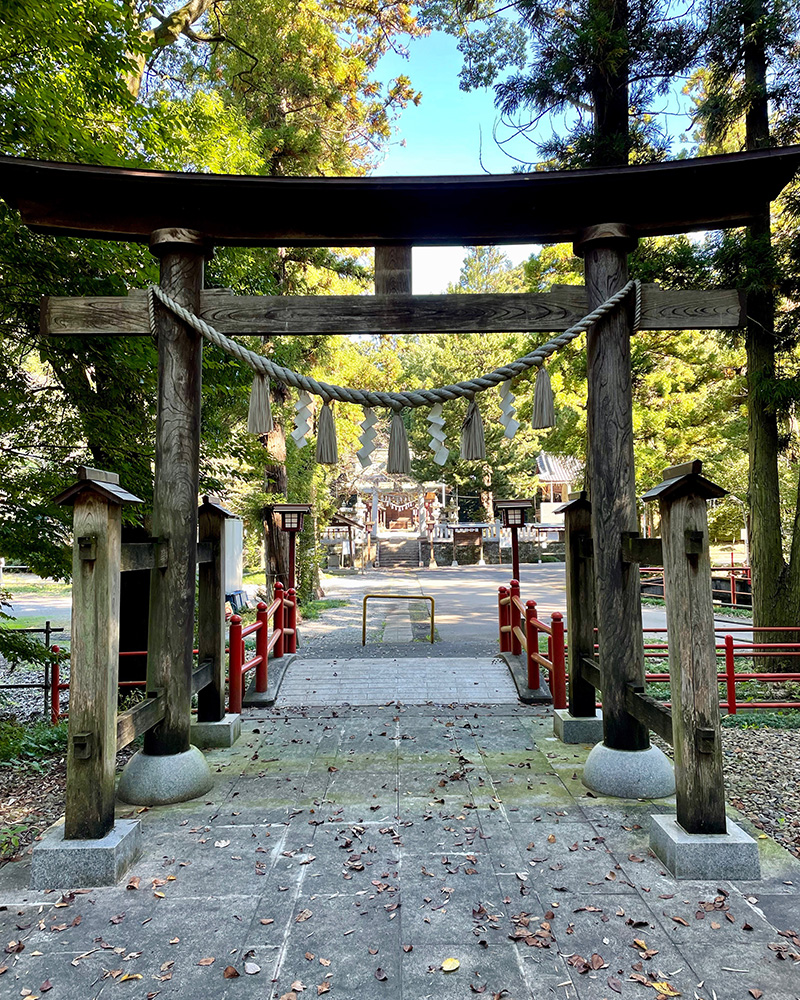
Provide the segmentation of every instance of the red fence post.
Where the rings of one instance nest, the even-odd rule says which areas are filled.
[[[538,690],[540,686],[539,664],[533,657],[533,653],[538,653],[538,629],[535,623],[536,619],[536,602],[529,599],[526,603],[525,624],[525,630],[527,650],[527,681],[529,689]]]
[[[51,664],[51,687],[50,691],[51,709],[51,724],[56,725],[60,719],[60,667],[58,655],[61,649],[57,646],[52,646],[51,650],[55,657]]]
[[[511,628],[511,653],[516,656],[520,656],[522,647],[519,639],[514,629],[521,627],[521,616],[519,608],[515,600],[518,600],[520,596],[520,584],[518,580],[512,580],[510,583],[510,594],[511,600],[509,605],[510,613],[509,617]]]
[[[737,710],[736,703],[735,676],[734,651],[734,641],[731,635],[724,636],[725,656],[725,665],[727,696],[727,708],[729,714],[736,714]]]
[[[279,636],[274,647],[274,657],[281,658],[284,654],[284,624],[285,620],[284,615],[284,590],[282,582],[278,581],[275,585],[274,594],[274,599],[280,602],[274,614],[273,621],[273,630],[278,632]]]
[[[566,694],[566,666],[563,615],[556,611],[552,616],[551,621],[552,632],[551,639],[551,660],[552,664],[551,677],[551,691],[554,709],[563,709],[567,707]]]
[[[241,617],[237,615],[232,615],[230,621],[229,644],[229,706],[228,711],[232,714],[240,714],[242,709],[242,667],[244,660],[244,647],[243,643]]]
[[[292,631],[288,637],[287,648],[287,652],[292,653],[296,653],[297,649],[297,597],[295,588],[290,588],[288,592],[289,604],[289,627]]]
[[[498,590],[498,612],[500,652],[510,652],[511,648],[510,633],[503,628],[510,625],[509,604],[502,602],[509,597],[509,591],[507,587],[501,586]]]
[[[260,693],[266,693],[268,684],[268,630],[269,622],[267,605],[263,602],[258,602],[256,619],[260,626],[256,634],[256,656],[261,658],[256,667],[256,691]]]

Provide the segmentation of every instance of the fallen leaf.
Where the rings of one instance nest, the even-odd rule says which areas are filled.
[[[411,944],[406,944],[402,946],[405,953],[409,953],[413,951],[413,945]]]
[[[306,960],[311,961],[313,960],[315,956],[314,954],[310,952],[306,952],[305,955]]]
[[[143,978],[142,974],[135,973],[133,974],[126,974],[120,977],[119,982],[122,982],[132,980],[140,980]]]
[[[676,997],[681,995],[680,991],[675,990],[673,986],[665,981],[661,982],[654,982],[651,984],[655,991],[662,996],[671,997]]]
[[[326,970],[331,963],[331,960],[328,958],[322,958],[318,961],[320,965],[324,965]]]
[[[19,953],[24,950],[25,944],[20,940],[13,940],[9,941],[5,948],[5,952],[9,954]]]
[[[328,992],[330,989],[330,981],[325,981],[322,983],[317,985],[317,991],[318,995]]]
[[[460,966],[460,961],[455,958],[446,958],[441,964],[442,971],[447,972],[451,972],[457,970]]]
[[[671,919],[675,922],[683,926],[689,926],[687,921],[683,918],[679,916],[673,916]]]
[[[8,966],[4,966],[0,967],[0,976],[8,971]]]
[[[388,977],[386,973],[383,969],[379,967],[375,970],[374,977],[379,981],[387,981]]]
[[[260,920],[260,924],[265,925],[269,925],[273,923],[274,923],[274,918],[261,918]]]
[[[129,880],[126,886],[126,889],[131,890],[135,890],[139,889],[140,883],[140,876],[132,876]]]
[[[291,985],[291,989],[297,992],[301,992],[305,990],[305,986],[301,980],[295,980]]]
[[[236,968],[230,965],[229,965],[224,968],[223,975],[225,979],[239,978],[240,974]]]
[[[280,998],[280,1000],[297,1000],[297,994],[293,991],[283,994]]]
[[[763,995],[763,991],[756,988],[752,988],[748,990],[748,991],[755,1000],[759,1000]]]
[[[606,965],[605,960],[597,953],[593,953],[590,959],[590,963],[592,970],[598,970],[602,968]]]
[[[199,966],[208,966],[212,965],[215,961],[215,957],[208,957],[200,960],[196,963]]]
[[[180,942],[180,938],[179,937],[175,937],[169,940],[169,944],[172,945],[176,944]]]
[[[373,956],[377,954],[379,949],[370,947],[368,949],[369,954]]]
[[[608,976],[607,983],[609,988],[618,993],[621,993],[621,984],[620,980],[614,977]]]
[[[244,970],[247,975],[255,975],[261,971],[261,967],[257,963],[251,962],[245,962],[244,966]]]
[[[300,911],[295,919],[295,922],[303,922],[309,919],[313,914],[309,909],[304,909]]]
[[[52,989],[53,985],[49,979],[47,979],[41,984],[40,988],[40,992],[44,993]],[[758,1000],[758,998],[755,999]]]

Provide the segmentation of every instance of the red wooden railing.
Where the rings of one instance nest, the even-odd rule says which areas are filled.
[[[724,566],[711,566],[711,576],[718,576],[728,575],[730,590],[730,606],[738,606],[739,602],[736,584],[737,579],[742,579],[751,584],[751,566],[735,566],[732,552],[730,567]],[[642,595],[646,596],[663,596],[664,584],[663,567],[640,566],[640,576],[642,583],[660,583],[662,595]],[[725,605],[725,601],[718,598],[719,590],[714,588],[714,600]],[[751,603],[745,602],[744,606],[749,608]]]
[[[550,627],[537,618],[535,601],[530,600],[523,604],[520,598],[519,581],[512,580],[509,587],[500,587],[498,593],[498,607],[500,650],[519,656],[524,648],[526,654],[528,688],[539,688],[539,666],[547,668],[554,708],[565,708],[568,676],[566,668],[567,653],[563,617],[558,611],[552,615]],[[800,643],[735,642],[734,633],[762,634],[793,632],[800,633],[800,626],[775,627],[733,626],[726,624],[715,628],[716,633],[725,633],[716,644],[718,658],[724,659],[724,670],[718,674],[718,682],[725,685],[725,698],[719,705],[730,714],[736,714],[738,709],[800,709],[800,701],[738,701],[736,690],[737,683],[748,681],[781,684],[800,681],[800,673],[735,671],[736,658],[756,659],[767,657],[800,657]],[[663,659],[668,657],[668,642],[644,642],[644,659]],[[670,683],[670,675],[666,672],[646,672],[646,682]],[[548,635],[548,655],[544,658],[539,652],[539,632]],[[643,633],[646,641],[648,635],[667,635],[667,628],[644,628]]]
[[[549,671],[549,682],[554,708],[566,708],[566,682],[565,647],[563,616],[558,612],[553,613],[550,626],[538,619],[535,601],[529,600],[523,605],[520,596],[519,580],[511,580],[509,588],[500,587],[498,595],[500,650],[518,656],[524,648],[526,655],[528,689],[537,690],[540,685],[539,666]],[[548,635],[548,656],[542,656],[539,651],[539,633]],[[521,623],[524,619],[524,631]]]
[[[264,694],[268,686],[268,659],[271,651],[277,657],[296,652],[297,628],[297,597],[293,587],[284,595],[283,585],[279,582],[275,585],[274,598],[270,606],[261,601],[257,607],[256,622],[243,628],[241,616],[231,615],[229,637],[229,668],[228,672],[229,712],[236,714],[241,713],[244,687],[244,674],[255,667],[256,673],[255,691]],[[245,660],[245,639],[252,634],[256,636],[255,656]],[[270,619],[273,625],[273,633],[268,635]]]

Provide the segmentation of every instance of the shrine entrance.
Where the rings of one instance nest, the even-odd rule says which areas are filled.
[[[200,396],[203,338],[255,368],[256,376],[279,379],[300,390],[298,438],[305,439],[314,395],[322,399],[317,450],[320,461],[336,462],[330,401],[338,399],[365,406],[363,448],[368,448],[373,406],[392,411],[391,470],[405,475],[403,408],[427,406],[433,454],[447,460],[440,407],[454,397],[470,399],[461,439],[462,458],[482,457],[478,393],[500,386],[509,427],[513,418],[510,381],[586,331],[590,496],[578,498],[582,537],[569,586],[577,588],[569,620],[570,679],[583,693],[569,704],[578,712],[595,712],[590,690],[603,689],[603,771],[623,775],[612,794],[625,795],[625,775],[652,757],[649,733],[654,715],[644,695],[638,561],[654,556],[637,531],[631,403],[630,337],[635,331],[739,327],[743,309],[737,291],[669,290],[628,281],[628,254],[642,237],[748,225],[792,178],[800,161],[800,149],[792,147],[638,167],[463,178],[304,178],[226,177],[67,165],[0,157],[0,193],[33,229],[76,236],[148,243],[160,262],[160,284],[148,293],[112,298],[49,299],[42,306],[44,335],[156,336],[160,353],[152,540],[119,555],[119,504],[134,501],[112,474],[87,469],[64,498],[75,506],[74,579],[78,581],[74,628],[67,798],[67,838],[84,841],[106,837],[113,829],[114,753],[120,738],[145,733],[145,752],[136,755],[125,794],[138,803],[184,800],[201,793],[211,779],[204,759],[190,747],[192,694],[198,693],[198,720],[212,739],[231,742],[237,722],[224,714],[223,617],[218,578],[224,505],[209,499],[198,523]],[[372,392],[325,384],[279,367],[230,339],[237,334],[276,336],[291,330],[307,333],[546,332],[553,336],[525,357],[455,385],[410,392]],[[204,289],[203,262],[214,246],[375,246],[376,294],[371,297],[235,297]],[[411,296],[411,246],[570,242],[585,262],[586,287],[557,287],[547,294]],[[717,798],[706,808],[707,791],[722,784],[718,710],[708,682],[706,615],[688,615],[691,597],[684,589],[667,598],[676,629],[688,628],[693,643],[675,667],[674,692],[685,681],[681,710],[671,717],[677,755],[688,752],[679,790],[679,812],[715,835],[726,823]],[[133,565],[151,570],[148,699],[118,722],[108,691],[116,688],[119,571]],[[708,538],[694,500],[711,495],[695,468],[667,480],[658,501],[676,513],[674,537],[662,555],[677,575],[686,559],[693,574],[708,556]],[[200,663],[194,666],[195,569],[201,567]],[[597,624],[599,659],[585,640]]]

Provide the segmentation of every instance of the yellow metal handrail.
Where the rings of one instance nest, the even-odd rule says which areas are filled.
[[[433,597],[428,595],[402,594],[378,593],[365,594],[363,599],[362,616],[362,646],[366,645],[366,619],[367,603],[369,599],[415,600],[416,599],[430,601],[430,643],[434,644],[434,630],[435,602]]]

